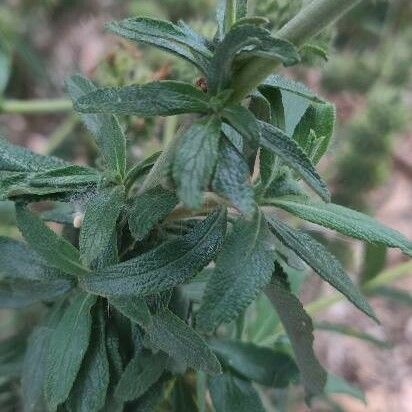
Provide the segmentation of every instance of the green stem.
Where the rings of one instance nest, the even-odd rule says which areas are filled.
[[[309,5],[304,8],[292,19],[276,33],[276,37],[282,38],[289,41],[299,48],[312,37],[319,33],[342,16],[345,13],[358,3],[361,0],[314,0]],[[279,61],[265,58],[255,58],[238,73],[232,85],[234,92],[231,99],[234,103],[240,101],[256,88],[260,83],[273,73],[279,64]]]
[[[0,113],[9,113],[32,114],[58,113],[63,112],[69,112],[73,110],[73,108],[71,100],[62,98],[58,98],[54,99],[50,99],[20,100],[5,100],[2,102],[0,102]]]
[[[79,118],[73,115],[69,115],[65,121],[58,126],[50,136],[48,140],[47,146],[44,154],[48,155],[54,152],[65,140],[71,133],[75,128],[79,121]]]

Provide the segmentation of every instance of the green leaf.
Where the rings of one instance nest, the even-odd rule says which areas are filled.
[[[52,330],[51,328],[42,326],[34,329],[29,339],[26,351],[23,365],[22,382],[21,381],[22,389],[22,394],[23,410],[26,412],[33,412],[41,410],[43,398],[43,389],[46,373],[45,363],[48,351],[48,346],[49,340]]]
[[[315,102],[322,102],[322,100],[304,84],[284,77],[276,74],[270,76],[260,85],[258,89],[264,92],[271,89],[277,89],[287,91]]]
[[[216,357],[203,338],[182,320],[165,307],[154,315],[152,325],[146,330],[151,343],[156,347],[170,355],[174,359],[187,365],[187,366],[196,370],[201,370],[209,374],[217,374],[221,372],[220,364]]]
[[[176,24],[161,20],[143,17],[124,19],[119,22],[113,22],[108,25],[109,30],[121,36],[133,41],[154,46],[183,58],[197,67],[202,71],[206,72],[212,55],[208,41],[202,36],[195,32],[182,22]]]
[[[324,321],[315,323],[315,328],[319,330],[331,332],[358,339],[371,343],[382,349],[390,349],[392,346],[390,342],[379,339],[370,334],[343,324],[337,324]]]
[[[226,373],[209,379],[209,388],[213,403],[214,408],[216,412],[263,412],[265,411],[258,393],[253,387],[251,383]]]
[[[138,179],[149,171],[154,165],[156,161],[160,156],[162,152],[156,152],[151,156],[135,164],[128,172],[126,177],[125,184],[126,188],[131,188],[136,181]]]
[[[344,394],[349,395],[361,401],[366,405],[366,400],[365,395],[361,389],[350,384],[342,378],[332,374],[328,374],[327,381],[325,388],[325,393],[329,395],[334,394]]]
[[[267,220],[271,229],[277,238],[286,246],[292,250],[316,272],[326,281],[340,292],[358,308],[366,314],[377,321],[375,314],[365,298],[346,273],[339,261],[320,243],[304,232],[296,230],[281,221],[277,218],[266,215]]]
[[[218,117],[212,116],[195,122],[181,137],[175,151],[173,163],[173,176],[177,186],[177,192],[180,199],[190,208],[199,208],[202,204],[202,192],[208,188],[218,157],[218,152],[220,135],[221,121]]]
[[[223,118],[241,135],[242,135],[249,147],[254,151],[259,147],[261,137],[260,128],[258,123],[252,112],[240,105],[236,105],[225,108],[222,114]]]
[[[312,202],[301,198],[281,198],[272,200],[274,205],[287,211],[303,219],[339,232],[345,235],[374,244],[381,244],[390,247],[398,248],[408,255],[412,255],[412,242],[396,231],[381,224],[374,219],[362,213],[331,203]]]
[[[272,236],[260,211],[258,211],[251,221],[241,218],[236,221],[231,232],[227,237],[220,253],[217,258],[215,267],[207,285],[202,305],[197,316],[197,324],[200,330],[211,331],[221,324],[229,322],[236,318],[258,295],[269,282],[274,268],[274,254]]]
[[[273,277],[272,282],[266,289],[266,294],[271,301],[275,308],[292,345],[296,360],[306,392],[308,398],[315,396],[322,395],[326,384],[327,374],[317,359],[313,350],[313,328],[312,321],[305,311],[301,303],[295,295],[290,292],[288,285],[284,278],[284,274],[279,265],[277,271]]]
[[[209,113],[210,109],[207,96],[201,91],[188,83],[173,81],[157,81],[141,85],[131,85],[118,88],[114,87],[99,89],[84,96],[79,98],[75,104],[75,109],[82,113],[109,113],[116,114],[135,115],[143,117],[158,116],[167,116],[185,113]]]
[[[102,306],[98,306],[93,321],[93,329],[91,333],[90,343],[84,358],[82,364],[66,405],[69,411],[78,412],[98,412],[104,407],[110,378],[109,371],[109,364],[106,346],[106,337],[104,313]]]
[[[132,296],[121,296],[119,297],[111,297],[109,301],[115,308],[125,316],[129,318],[133,322],[135,322],[144,328],[151,326],[152,318],[148,306],[146,302],[143,298],[139,298]]]
[[[197,406],[194,398],[194,394],[190,385],[182,377],[178,377],[175,382],[171,396],[172,400],[172,407],[173,412],[197,412],[200,410]]]
[[[5,43],[0,37],[0,96],[5,91],[9,81],[11,72],[12,64],[12,56],[9,49]]]
[[[324,103],[316,103],[312,102],[295,129],[293,137],[304,151],[312,160],[314,164],[317,164],[326,152],[330,144],[334,129],[336,118],[336,109],[334,105],[326,102]]]
[[[252,25],[242,25],[233,28],[226,34],[222,42],[217,47],[212,59],[208,75],[208,88],[213,95],[215,95],[225,89],[229,88],[233,70],[233,64],[236,56],[241,50],[251,46],[255,46],[259,44],[259,35],[262,35],[262,29]],[[266,30],[264,30],[265,36],[266,34]]]
[[[151,188],[135,197],[129,211],[128,220],[130,230],[134,238],[139,241],[144,240],[154,226],[161,222],[175,207],[178,203],[178,200],[174,192],[165,189],[160,186]]]
[[[165,369],[168,357],[162,353],[155,354],[147,353],[137,353],[127,365],[115,390],[115,397],[119,400],[124,402],[134,400],[139,398],[148,391],[150,387],[158,381]]]
[[[222,245],[226,227],[226,214],[222,211],[217,211],[197,225],[186,235],[165,243],[154,249],[128,261],[89,274],[81,279],[81,283],[88,291],[105,296],[115,296],[124,295],[145,296],[166,290],[183,283],[210,262],[215,256]]]
[[[12,378],[20,376],[22,368],[23,361],[25,349],[25,339],[21,334],[17,334],[7,338],[0,341],[0,378]]]
[[[23,242],[4,237],[0,237],[0,275],[7,278],[33,280],[44,281],[44,282],[62,279],[65,280],[71,278],[59,270],[48,266],[46,262]]]
[[[404,304],[412,307],[412,293],[401,289],[390,287],[386,287],[382,286],[372,290],[373,294],[377,296],[381,296],[391,300],[397,304]]]
[[[326,184],[319,175],[309,159],[296,143],[295,141],[291,139],[283,132],[279,129],[267,123],[260,122],[262,132],[261,145],[275,154],[279,156],[284,163],[298,173],[305,181],[320,197],[326,201],[330,201],[330,194]]]
[[[54,305],[49,311],[43,326],[37,327],[33,331],[29,338],[23,363],[21,384],[21,388],[23,408],[24,412],[42,412],[46,410],[44,402],[44,393],[43,389],[46,376],[46,362],[48,354],[50,337],[58,323],[63,315],[65,306],[61,300],[59,303]]]
[[[30,196],[36,200],[40,200],[50,198],[56,196],[73,195],[73,193],[89,190],[101,180],[100,174],[92,169],[78,166],[72,165],[50,170],[46,172],[0,172],[0,199],[11,199],[15,200],[20,198],[25,199]]]
[[[120,125],[116,117],[108,115],[90,114],[81,116],[84,123],[96,139],[97,145],[101,151],[106,164],[112,171],[116,172],[119,176],[124,177],[126,166],[126,140]],[[81,97],[93,92],[98,88],[89,80],[80,75],[75,75],[66,81],[66,87],[73,101],[75,101]]]
[[[63,238],[59,236],[43,223],[43,221],[32,213],[25,207],[21,205],[16,205],[16,214],[17,224],[22,234],[32,248],[51,265],[66,273],[78,275],[87,273],[87,269],[81,265],[80,258],[78,250]]]
[[[103,189],[94,196],[87,204],[83,222],[81,227],[79,243],[80,253],[81,259],[84,264],[91,267],[104,249],[108,247],[116,227],[116,223],[124,203],[124,186],[117,186]]]
[[[96,300],[97,297],[83,293],[79,293],[67,309],[51,336],[47,359],[47,373],[45,383],[45,393],[46,401],[51,411],[55,411],[59,405],[67,399],[79,371],[88,346],[91,332],[92,318],[90,311]]]
[[[222,137],[220,143],[219,155],[212,183],[212,187],[215,192],[228,200],[241,212],[249,215],[252,214],[255,208],[254,192],[251,185],[248,165],[243,157],[232,143],[226,137]]]
[[[379,245],[367,244],[364,248],[360,282],[363,286],[367,282],[372,280],[377,276],[385,269],[387,261],[387,248],[383,245]]]
[[[25,148],[11,144],[4,138],[0,137],[0,171],[27,172],[43,172],[47,170],[58,168],[66,166],[70,166],[70,164],[60,159],[54,157],[39,155]]]
[[[255,345],[255,344],[232,340],[212,339],[210,342],[212,348],[226,366],[232,369],[246,379],[268,386],[278,388],[285,388],[291,383],[295,382],[298,376],[298,370],[296,365],[292,358],[287,353]]]
[[[6,279],[0,282],[0,308],[20,308],[28,306],[34,303],[43,301],[50,302],[54,300],[58,297],[70,291],[75,286],[73,281],[66,279],[60,279],[50,280],[43,282],[29,279]]]

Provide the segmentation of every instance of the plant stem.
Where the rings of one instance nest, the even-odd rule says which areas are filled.
[[[308,40],[320,32],[338,19],[361,0],[314,0],[309,5],[304,8],[292,19],[275,34],[275,36],[289,41],[299,48]],[[231,99],[233,103],[240,101],[256,88],[260,83],[273,73],[279,64],[278,60],[263,58],[255,58],[252,62],[248,64],[237,74],[232,85],[234,92]]]
[[[73,108],[71,100],[62,98],[58,98],[54,99],[50,99],[20,100],[5,100],[2,102],[0,102],[0,113],[9,113],[32,114],[58,113],[63,112],[69,112],[73,110]]]

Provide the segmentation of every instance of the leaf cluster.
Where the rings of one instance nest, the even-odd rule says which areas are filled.
[[[108,24],[109,30],[132,41],[154,46],[183,58],[198,69],[208,85],[206,91],[188,83],[168,80],[115,88],[99,88],[79,74],[67,80],[67,90],[86,127],[94,137],[104,160],[103,169],[74,165],[52,157],[42,156],[0,140],[0,197],[15,202],[17,223],[25,242],[4,238],[0,240],[1,307],[20,308],[38,302],[47,304],[47,314],[30,335],[20,370],[12,370],[13,355],[10,347],[1,350],[1,369],[22,375],[24,409],[28,411],[44,410],[93,411],[152,410],[167,392],[175,411],[183,404],[195,411],[204,407],[194,402],[193,370],[209,390],[215,411],[264,411],[264,407],[254,384],[281,389],[299,380],[304,384],[308,398],[323,395],[328,376],[313,353],[313,324],[289,286],[288,271],[298,257],[366,314],[376,320],[373,310],[339,262],[320,242],[285,221],[283,212],[371,244],[397,248],[412,255],[412,244],[405,237],[360,213],[331,203],[328,188],[314,166],[326,152],[332,136],[335,117],[334,107],[301,84],[276,75],[270,77],[242,102],[233,101],[232,81],[239,70],[257,56],[291,65],[300,62],[299,52],[290,42],[272,36],[259,19],[246,17],[246,0],[219,2],[216,38],[206,39],[185,24],[138,17]],[[126,139],[117,116],[167,116],[187,114],[188,124],[163,153],[131,166],[126,163]],[[263,347],[242,340],[242,328],[238,325],[238,338],[229,337],[230,326],[243,317],[250,304],[266,292],[289,338],[286,348]],[[82,226],[70,224],[73,215],[64,208],[62,221],[77,235],[74,242],[47,226],[64,203],[80,208]],[[38,214],[31,204],[47,200],[56,213]],[[287,126],[296,115],[293,102],[299,102],[305,109],[290,133]]]

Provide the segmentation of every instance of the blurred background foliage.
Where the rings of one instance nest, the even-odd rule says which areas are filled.
[[[374,214],[387,199],[396,195],[391,188],[399,179],[407,181],[404,196],[408,210],[398,211],[398,220],[388,222],[411,236],[411,197],[412,162],[410,158],[412,125],[412,2],[408,0],[365,0],[335,27],[317,37],[303,51],[305,68],[288,69],[286,74],[304,81],[337,104],[339,120],[332,149],[320,166],[330,183],[336,202]],[[0,5],[0,103],[12,100],[45,99],[64,96],[64,78],[80,70],[101,85],[119,85],[168,78],[197,81],[197,75],[190,66],[154,49],[139,48],[103,33],[104,21],[128,16],[143,15],[174,20],[182,19],[207,36],[213,37],[215,28],[213,18],[214,0],[43,0],[3,0]],[[37,117],[21,109],[0,114],[0,134],[34,150],[82,162],[99,163],[93,142],[72,113],[53,113],[53,102],[48,113]],[[402,304],[410,310],[412,294],[388,282],[412,273],[412,268],[397,255],[387,257],[385,249],[373,247],[362,249],[358,245],[339,239],[328,239],[321,233],[316,233],[320,240],[328,243],[346,264],[370,296],[383,296],[390,304],[389,319],[398,314],[406,328],[411,317],[404,315]],[[326,294],[304,268],[296,268],[296,273],[290,273],[294,291],[302,295],[312,315],[320,314],[319,329],[329,333],[365,339],[380,347],[391,332],[391,328],[378,331],[379,339],[369,334],[351,330],[335,322],[333,315],[322,320],[326,310],[339,300],[338,296]],[[174,136],[180,125],[178,117],[152,120],[129,117],[122,119],[128,138],[130,162],[135,162],[157,151]],[[0,358],[7,361],[0,369],[0,410],[18,410],[18,387],[16,380],[25,343],[6,341],[0,344]],[[263,345],[282,345],[282,333],[277,320],[270,313],[267,302],[263,298],[247,311],[244,339]],[[268,17],[272,30],[279,28],[311,0],[251,0],[249,14]],[[28,332],[32,321],[41,315],[42,307],[32,306],[22,311],[0,310],[0,337],[7,338],[17,331],[24,337]],[[291,411],[299,410],[302,392],[294,390],[266,394],[275,404],[278,410]],[[14,224],[13,209],[9,203],[0,201],[0,235],[18,237]],[[337,381],[330,384],[330,392],[348,392],[361,400],[363,395],[353,387]],[[339,372],[354,384],[366,387],[365,381],[351,371],[340,368]],[[322,410],[364,410],[345,407],[330,398]],[[333,368],[335,363],[325,354],[322,359]],[[392,344],[405,345],[404,338]],[[406,337],[412,341],[412,329]],[[403,411],[399,406],[390,410]]]

